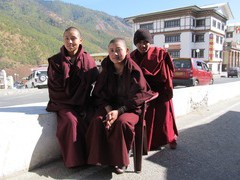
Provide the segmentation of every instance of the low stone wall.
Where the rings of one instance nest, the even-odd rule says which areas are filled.
[[[185,88],[178,89],[174,89],[174,95],[173,100],[175,112],[176,117],[184,115],[193,111],[200,108],[206,108],[209,106],[219,102],[222,101],[233,98],[240,95],[240,91],[239,90],[240,86],[240,82],[231,82],[233,83],[218,84],[206,86],[200,86]]]
[[[5,107],[0,107],[0,179],[5,177],[43,165],[56,159],[60,158],[60,151],[55,134],[56,134],[56,117],[55,113],[51,113],[44,111],[47,103],[40,103],[17,106]],[[207,107],[211,105],[240,95],[240,82],[235,82],[233,83],[220,84],[218,85],[202,86],[174,89],[174,95],[173,100],[176,117],[182,116],[191,112],[197,109]]]
[[[60,152],[58,144],[55,136],[56,128],[56,117],[55,113],[50,113],[45,111],[46,103],[39,103],[35,104],[29,104],[25,105],[0,108],[0,179],[19,172],[23,171],[27,171],[36,167],[50,162],[60,157]]]

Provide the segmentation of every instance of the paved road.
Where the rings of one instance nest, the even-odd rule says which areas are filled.
[[[46,88],[41,89],[33,88],[31,89],[10,89],[6,90],[0,89],[0,107],[17,105],[24,104],[42,102],[48,102],[49,99],[48,94],[48,89]],[[238,78],[226,78],[226,74],[222,73],[221,75],[215,75],[214,79],[214,84],[228,83],[230,82],[239,81],[240,79]],[[187,88],[184,86],[178,86],[173,90],[181,88]]]
[[[0,107],[17,105],[26,104],[36,103],[43,102],[48,102],[49,99],[48,94],[48,90],[47,88],[41,89],[33,88],[31,89],[13,89],[1,90],[0,88]]]
[[[7,179],[12,180],[23,180],[54,179],[114,179],[139,180],[143,179],[174,180],[240,180],[240,138],[239,134],[240,126],[240,97],[206,108],[198,110],[182,117],[177,118],[177,124],[179,131],[178,149],[174,150],[170,150],[167,146],[161,150],[155,151],[151,151],[148,156],[144,156],[142,173],[138,174],[133,172],[133,162],[128,168],[125,174],[119,175],[113,173],[109,167],[98,167],[92,166],[73,169],[65,169],[61,160],[54,162],[50,164],[23,174],[13,177]]]

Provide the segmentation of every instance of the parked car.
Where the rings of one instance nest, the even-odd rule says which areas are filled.
[[[173,85],[176,86],[188,86],[186,87],[193,86],[202,85],[213,84],[214,81],[212,72],[210,70],[205,62],[201,60],[193,58],[175,58],[177,59],[173,59],[175,70],[173,80]]]
[[[27,81],[25,84],[25,88],[40,88],[38,89],[45,87],[47,87],[48,76],[47,75],[47,70],[41,69],[37,70],[35,70],[28,76]]]
[[[236,76],[238,79],[240,76],[240,67],[232,67],[228,69],[227,73],[227,77],[232,77]]]
[[[25,87],[23,82],[18,81],[14,83],[13,87],[17,89],[24,89]]]

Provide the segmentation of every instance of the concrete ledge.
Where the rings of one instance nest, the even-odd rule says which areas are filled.
[[[174,95],[173,100],[175,112],[176,117],[184,115],[189,113],[197,109],[207,107],[219,102],[239,96],[240,96],[240,90],[239,92],[240,85],[240,81],[236,82],[222,84],[218,84],[206,86],[201,86],[191,87],[179,89],[174,89]]]
[[[4,107],[0,107],[0,179],[20,172],[26,171],[45,164],[60,158],[60,151],[56,137],[56,117],[55,113],[51,113],[44,111],[47,103],[40,103],[23,105],[19,106]],[[191,87],[188,88],[174,89],[174,95],[173,100],[176,117],[182,116],[191,112],[197,109],[207,107],[219,102],[235,97],[240,96],[240,82],[233,82],[235,83],[230,83],[215,85]]]
[[[0,175],[0,179],[19,172],[23,171],[27,171],[38,166],[48,163],[60,157],[60,152],[59,147],[57,143],[55,135],[56,129],[56,117],[55,113],[49,113],[45,111],[46,103],[40,103],[36,104],[31,104],[25,105],[0,108]]]

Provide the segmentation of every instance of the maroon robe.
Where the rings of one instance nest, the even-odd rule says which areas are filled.
[[[139,119],[139,115],[140,111],[139,106],[148,98],[152,97],[152,93],[147,91],[147,86],[146,81],[142,73],[141,69],[137,66],[135,62],[131,60],[129,56],[123,61],[125,63],[122,76],[118,75],[114,72],[114,66],[109,57],[103,60],[102,65],[103,69],[97,80],[93,93],[94,103],[97,108],[96,113],[90,124],[87,134],[87,144],[89,156],[88,157],[88,163],[96,165],[96,164],[117,166],[121,167],[124,166],[128,166],[129,162],[129,157],[128,153],[131,147],[135,133],[134,132],[134,127],[137,123]],[[125,110],[111,126],[110,130],[106,130],[103,121],[107,113],[105,109],[105,105],[110,105],[115,110],[121,107],[125,107]]]
[[[159,95],[157,99],[151,103],[146,113],[146,122],[147,130],[148,146],[148,150],[157,148],[161,146],[172,142],[176,140],[178,133],[176,125],[172,100],[173,94],[173,86],[172,81],[174,69],[173,63],[171,58],[168,52],[161,48],[157,47],[151,47],[146,54],[142,55],[140,53],[136,48],[131,54],[131,58],[139,65],[142,70],[144,75],[152,90],[159,93]]]
[[[60,145],[65,166],[68,167],[75,167],[81,165],[86,164],[86,149],[85,136],[87,124],[84,120],[85,118],[88,105],[90,98],[90,93],[92,89],[92,85],[96,80],[98,72],[94,59],[90,55],[86,53],[81,45],[80,46],[74,61],[71,61],[71,57],[67,56],[66,50],[63,45],[59,53],[55,55],[48,59],[49,64],[48,69],[48,77],[49,101],[46,110],[58,113],[57,114],[57,119],[58,123],[57,128],[57,132],[56,134]]]

